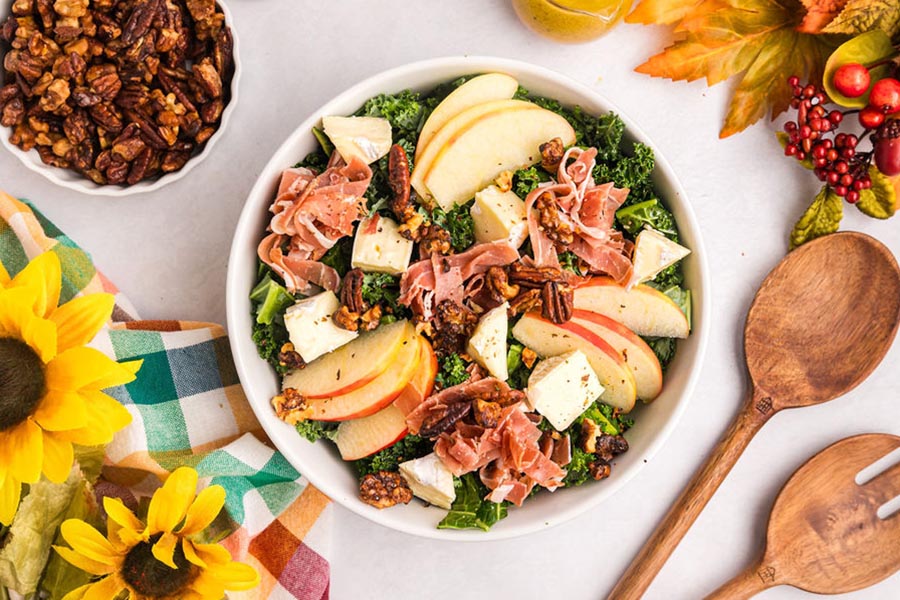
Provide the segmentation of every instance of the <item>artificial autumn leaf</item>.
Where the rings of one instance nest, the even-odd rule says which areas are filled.
[[[838,15],[822,30],[826,33],[834,33],[855,34],[880,29],[887,33],[890,38],[900,31],[900,4],[895,0],[849,0],[842,12]]]
[[[797,31],[804,33],[814,34],[819,33],[837,16],[841,13],[848,0],[801,0],[807,11],[802,21],[797,27]]]
[[[790,75],[809,76],[811,80],[820,80],[822,67],[835,44],[831,38],[800,33],[795,30],[802,12],[801,4],[787,0],[704,0],[687,14],[676,28],[685,34],[684,38],[636,68],[636,71],[654,76],[691,81],[704,77],[710,86],[742,72],[746,72],[736,90],[720,137],[726,137],[742,130],[765,115],[770,109],[773,118],[789,106],[791,89],[785,82]]]
[[[687,16],[700,4],[703,0],[643,0],[638,5],[625,19],[626,23],[643,24],[664,24],[668,25],[673,24]]]
[[[790,246],[791,250],[811,240],[837,231],[843,215],[843,205],[842,198],[838,196],[826,185],[821,190],[809,208],[795,225],[790,237]]]
[[[894,215],[897,209],[898,197],[892,179],[884,175],[874,167],[870,167],[869,172],[872,183],[872,188],[860,190],[860,197],[856,205],[859,210],[870,217],[881,219],[887,219]]]

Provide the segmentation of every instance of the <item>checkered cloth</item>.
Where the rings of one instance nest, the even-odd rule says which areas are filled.
[[[235,558],[257,567],[263,583],[253,591],[231,594],[230,598],[295,598],[305,600],[327,600],[329,593],[329,565],[326,558],[330,526],[330,500],[309,484],[278,452],[271,448],[243,394],[235,370],[224,328],[214,324],[176,321],[142,321],[126,298],[94,266],[89,256],[33,207],[0,191],[0,261],[12,277],[37,255],[50,250],[59,256],[64,276],[60,304],[82,293],[107,292],[116,295],[112,322],[91,344],[116,360],[144,359],[136,381],[107,391],[129,408],[134,420],[107,448],[103,478],[131,489],[137,496],[152,493],[169,472],[184,464],[197,468],[204,485],[219,484],[226,488],[227,536],[223,542]]]

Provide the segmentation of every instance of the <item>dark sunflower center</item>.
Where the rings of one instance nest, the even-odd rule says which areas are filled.
[[[133,547],[125,557],[121,571],[121,576],[138,594],[151,598],[160,598],[173,595],[184,590],[196,575],[196,571],[186,558],[180,544],[176,545],[173,561],[178,568],[173,569],[159,561],[152,555],[152,546],[161,536],[157,535],[150,538],[149,542],[142,542]]]
[[[45,393],[46,381],[43,362],[30,346],[16,338],[0,338],[0,431],[6,430],[24,421],[34,410]]]

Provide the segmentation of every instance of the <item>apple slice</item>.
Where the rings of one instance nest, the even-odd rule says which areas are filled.
[[[337,445],[343,460],[348,461],[357,460],[370,455],[392,445],[404,437],[408,432],[406,424],[405,414],[392,404],[369,416],[342,422],[338,427],[335,441]]]
[[[659,395],[663,384],[663,374],[658,358],[651,348],[636,334],[620,323],[602,314],[576,309],[573,313],[572,321],[591,331],[603,339],[618,351],[631,371],[635,380],[637,397],[646,402],[652,401]]]
[[[400,394],[412,378],[418,367],[419,349],[418,335],[413,331],[412,335],[405,338],[401,344],[401,348],[386,370],[368,383],[347,393],[326,398],[306,398],[306,409],[303,413],[303,418],[325,421],[343,421],[367,416],[377,412],[394,401]]]
[[[637,285],[628,290],[607,277],[594,277],[574,291],[574,307],[608,316],[624,325],[640,336],[687,338],[690,332],[689,320],[679,306],[663,293],[647,285]]]
[[[513,328],[513,336],[543,358],[560,355],[573,350],[582,350],[605,390],[600,399],[604,402],[628,412],[633,408],[636,397],[636,383],[632,372],[618,351],[606,341],[580,324],[571,321],[561,324],[555,324],[543,318],[536,313],[526,313]]]
[[[534,109],[539,107],[529,102],[518,100],[496,100],[475,105],[457,114],[447,121],[434,135],[426,148],[416,158],[410,181],[411,185],[417,192],[421,199],[431,199],[432,195],[424,183],[424,177],[429,171],[436,157],[463,132],[467,130],[471,125],[488,116],[502,114],[508,112],[514,112]]]
[[[295,388],[302,396],[308,399],[323,398],[348,393],[369,383],[388,368],[401,349],[402,343],[414,333],[414,326],[407,321],[403,320],[381,326],[371,333],[366,333],[345,345],[315,360],[302,369],[292,371],[284,377],[283,388]]]
[[[426,398],[431,395],[438,370],[438,361],[430,343],[424,337],[420,337],[420,346],[419,365],[417,371],[398,397],[394,400],[393,405],[400,409],[407,416],[413,410]]]
[[[524,168],[541,160],[539,145],[558,137],[566,147],[575,143],[575,131],[565,118],[558,114],[526,102],[527,108],[516,107],[488,113],[464,126],[438,150],[432,162],[422,174],[422,181],[429,194],[445,210],[467,201],[504,171]],[[425,151],[430,152],[438,143],[437,136]],[[518,101],[508,100],[512,104]]]
[[[418,163],[420,156],[436,133],[452,118],[463,111],[473,106],[491,101],[508,99],[512,98],[518,88],[518,81],[511,76],[500,73],[489,73],[474,77],[455,89],[440,102],[425,122],[418,138],[414,162]]]

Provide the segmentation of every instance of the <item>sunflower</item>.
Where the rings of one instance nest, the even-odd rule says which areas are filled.
[[[100,445],[111,441],[114,433],[131,422],[131,415],[121,404],[100,390],[133,381],[141,361],[119,364],[95,349],[85,347],[110,318],[114,302],[113,295],[102,293],[84,295],[58,306],[61,286],[61,266],[56,254],[47,252],[38,256],[13,278],[0,266],[0,523],[11,524],[20,500],[22,485],[37,482],[42,473],[52,482],[63,482],[69,474],[74,460],[73,444]]]
[[[108,600],[127,590],[131,600],[170,599],[197,600],[202,599],[221,600],[226,590],[248,590],[259,584],[259,574],[252,566],[232,560],[228,550],[217,544],[200,543],[196,539],[215,519],[224,505],[226,493],[223,487],[213,484],[195,495],[198,477],[196,470],[181,466],[170,474],[164,485],[155,492],[149,504],[145,526],[118,498],[104,497],[104,506],[107,516],[107,537],[80,519],[69,519],[61,525],[61,535],[71,548],[54,546],[55,550],[67,561],[100,579],[70,592],[63,600]]]

